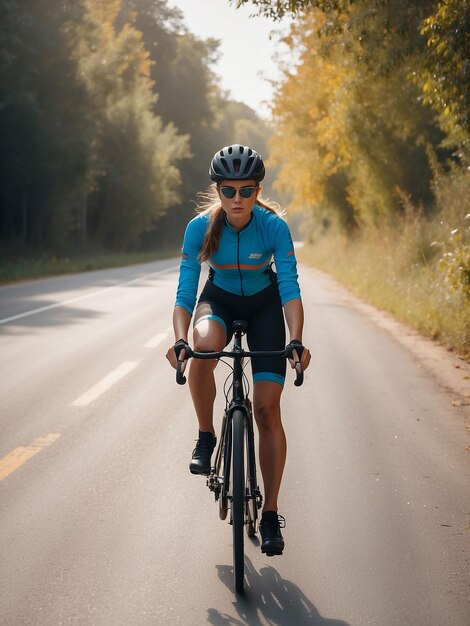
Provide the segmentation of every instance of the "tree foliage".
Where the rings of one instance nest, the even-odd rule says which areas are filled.
[[[423,101],[435,108],[440,118],[439,123],[450,136],[450,143],[460,145],[469,138],[470,101],[470,4],[469,0],[286,0],[229,0],[237,7],[244,5],[254,6],[259,13],[277,20],[288,14],[292,16],[301,16],[310,10],[316,9],[329,18],[323,31],[331,34],[335,29],[344,39],[345,45],[360,43],[360,50],[357,50],[358,60],[376,64],[382,69],[400,62],[407,58],[413,60],[408,80],[415,80],[424,93]],[[346,18],[340,26],[337,20],[342,18]]]
[[[254,5],[260,14],[275,19],[280,19],[287,15],[294,15],[298,14],[304,10],[318,7],[322,9],[340,11],[355,0],[229,0],[238,8],[247,4]]]
[[[437,9],[425,19],[421,31],[426,40],[427,46],[421,78],[425,101],[432,105],[439,112],[441,125],[451,138],[451,143],[461,144],[470,138],[470,0],[447,0],[438,4]]]
[[[60,214],[52,206],[62,192],[67,193],[67,181],[74,183],[82,163],[82,155],[79,136],[82,129],[80,115],[83,91],[72,77],[75,65],[69,57],[64,39],[59,31],[61,23],[61,11],[43,1],[18,3],[12,0],[2,4],[0,30],[0,229],[2,239],[15,239],[21,243],[34,245],[54,239],[62,229],[70,227],[71,215],[66,211]],[[61,83],[54,79],[61,75]]]
[[[152,112],[156,99],[150,74],[151,62],[142,41],[142,35],[131,22],[127,22],[118,30],[115,25],[121,8],[120,0],[85,0],[85,13],[77,22],[71,21],[65,25],[72,42],[73,57],[77,63],[78,75],[87,93],[87,100],[92,110],[88,149],[95,164],[92,181],[87,182],[92,193],[90,221],[92,229],[105,245],[116,247],[135,242],[175,200],[179,174],[176,163],[183,156],[187,141],[172,125],[164,126],[161,119]]]
[[[143,40],[152,62],[150,71],[158,96],[154,104],[154,112],[166,123],[171,123],[188,136],[188,145],[184,154],[191,156],[179,164],[181,179],[180,196],[182,200],[173,205],[158,223],[152,237],[158,241],[179,240],[187,221],[194,214],[194,197],[209,184],[207,174],[209,161],[216,150],[222,146],[238,141],[242,141],[239,129],[252,120],[256,120],[256,135],[245,137],[247,143],[259,140],[265,155],[267,147],[266,138],[269,132],[267,125],[246,105],[229,100],[218,86],[218,80],[212,69],[219,55],[219,42],[213,39],[202,40],[191,33],[183,22],[181,14],[176,10],[168,7],[165,0],[125,0],[125,10],[135,13],[135,26],[143,33]]]
[[[457,147],[463,159],[468,134],[468,1],[451,0],[437,5],[433,0],[378,0],[282,2],[260,0],[251,3],[263,13],[279,18],[287,11],[297,15],[285,40],[295,59],[294,63],[285,63],[274,106],[274,138],[271,145],[273,158],[280,168],[278,186],[292,194],[294,207],[315,213],[317,223],[325,225],[334,222],[347,231],[388,218],[403,210],[403,194],[414,203],[432,211],[434,161],[444,163],[450,157],[451,149]]]
[[[193,210],[190,200],[207,182],[207,162],[226,136],[231,143],[240,118],[247,117],[247,112],[237,109],[239,118],[228,113],[230,102],[217,86],[212,67],[218,53],[218,42],[198,39],[187,30],[179,11],[167,5],[167,0],[50,0],[6,0],[0,4],[0,242],[11,247],[62,250],[91,241],[109,248],[124,248],[177,241]]]
[[[397,54],[399,37],[410,26],[403,23],[404,17],[389,19],[388,8],[382,5],[373,13],[365,14],[359,3],[347,12],[312,10],[304,14],[292,28],[286,43],[299,55],[295,70],[286,66],[273,113],[276,129],[272,155],[281,165],[279,184],[284,188],[292,188],[296,206],[314,208],[320,219],[334,220],[347,229],[373,222],[401,210],[399,190],[406,190],[417,204],[430,199],[431,170],[425,152],[431,147],[437,152],[441,135],[436,128],[432,112],[420,99],[419,89],[413,81],[408,79],[411,52]],[[389,42],[383,49],[378,45],[377,34]]]

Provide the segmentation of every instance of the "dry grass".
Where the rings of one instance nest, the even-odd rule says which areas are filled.
[[[7,255],[0,259],[0,284],[63,274],[68,274],[108,268],[125,266],[153,261],[178,255],[178,250],[170,249],[147,252],[119,253],[107,253],[94,251],[87,254],[81,253],[59,256],[48,254],[23,256]]]
[[[405,207],[404,215],[378,227],[367,229],[353,239],[331,233],[318,238],[300,251],[300,259],[329,273],[363,299],[393,314],[396,318],[470,359],[470,207],[462,207],[462,203],[454,202],[455,206],[448,206],[432,220],[428,220],[410,206]]]

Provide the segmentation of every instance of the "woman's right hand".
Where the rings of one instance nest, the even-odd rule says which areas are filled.
[[[188,344],[185,340],[181,339],[168,349],[166,354],[166,358],[174,369],[176,369],[178,359],[181,363],[181,373],[183,373],[186,367],[187,361],[186,355],[190,354],[191,350]]]

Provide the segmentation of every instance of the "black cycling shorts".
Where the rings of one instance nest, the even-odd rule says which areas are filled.
[[[233,335],[232,324],[234,320],[244,320],[248,322],[247,339],[249,349],[253,351],[264,350],[284,350],[286,337],[283,311],[278,289],[276,284],[272,284],[258,293],[251,296],[241,296],[233,294],[216,286],[212,282],[207,281],[199,298],[194,315],[194,327],[202,320],[215,320],[224,326],[226,333],[226,346],[230,341]],[[251,359],[253,378],[254,382],[261,381],[272,381],[284,385],[286,370],[286,359],[280,357],[262,358]]]

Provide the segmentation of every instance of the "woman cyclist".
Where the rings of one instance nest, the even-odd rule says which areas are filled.
[[[167,351],[167,357],[174,368],[178,358],[183,361],[188,342],[188,333],[193,312],[193,346],[195,351],[220,351],[231,341],[233,319],[248,320],[247,342],[250,350],[283,350],[286,342],[284,316],[290,333],[290,346],[294,348],[291,366],[306,369],[310,360],[310,352],[302,346],[303,310],[298,283],[294,249],[288,226],[274,206],[261,200],[260,195],[265,168],[261,157],[255,150],[235,143],[218,151],[211,161],[209,172],[213,185],[198,215],[190,221],[185,232],[173,323],[176,343]],[[254,413],[259,432],[259,457],[264,486],[265,498],[260,528],[262,553],[281,555],[285,547],[280,528],[285,521],[277,512],[279,491],[286,458],[286,439],[281,420],[280,400],[285,378],[286,362],[283,358],[258,358],[252,360]],[[213,406],[216,394],[214,371],[217,361],[195,359],[191,363],[188,381],[199,425],[199,435],[189,467],[192,474],[210,474],[212,452],[216,444],[213,422]],[[209,276],[194,311],[201,265],[205,261],[209,267]],[[274,256],[276,274],[270,267]]]

